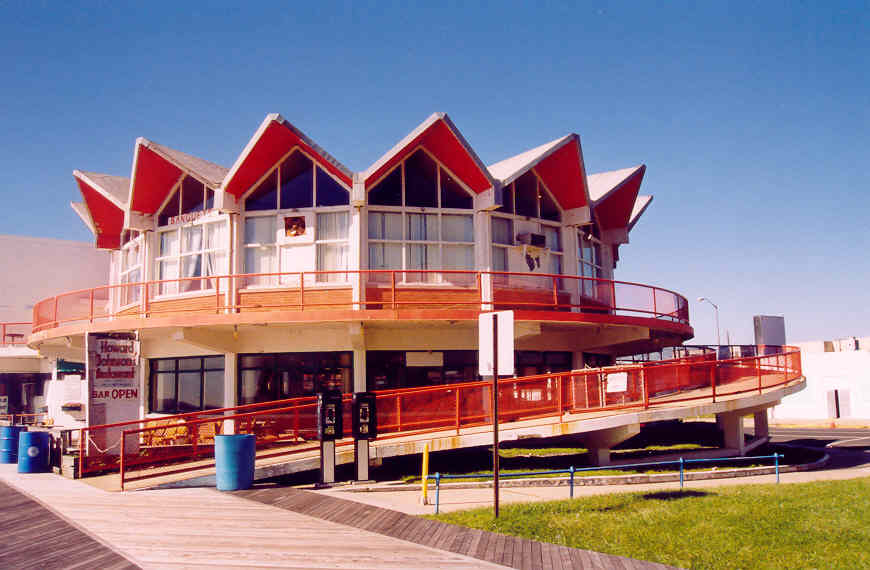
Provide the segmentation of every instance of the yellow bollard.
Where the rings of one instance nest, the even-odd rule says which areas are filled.
[[[424,444],[422,463],[422,492],[421,503],[424,505],[428,505],[428,481],[429,459],[429,443]]]

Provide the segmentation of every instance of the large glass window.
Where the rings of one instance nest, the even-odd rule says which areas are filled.
[[[143,277],[142,272],[144,252],[142,246],[144,235],[134,230],[125,230],[122,236],[122,247],[120,253],[119,284],[128,286],[121,288],[120,297],[120,305],[127,305],[137,303],[141,300],[141,286],[129,286],[129,284],[141,283]]]
[[[601,243],[591,234],[581,231],[578,234],[578,275],[582,277],[587,277],[593,279],[581,279],[581,294],[585,296],[596,298],[598,297],[599,282],[594,280],[602,278],[604,274],[601,259]]]
[[[158,226],[170,225],[179,222],[174,218],[182,214],[190,214],[211,209],[214,204],[214,190],[208,187],[203,183],[187,174],[171,192],[170,198],[158,215]]]
[[[314,211],[317,219],[308,222],[315,225],[315,264],[317,271],[342,271],[348,268],[349,251],[348,246],[350,217],[349,208],[349,190],[318,165],[313,159],[298,149],[294,150],[274,168],[244,199],[246,215],[244,221],[244,272],[249,274],[295,272],[300,265],[294,257],[302,251],[293,249],[298,243],[279,243],[278,235],[285,230],[276,226],[280,221],[279,213]],[[248,285],[298,284],[298,276],[287,275],[279,277],[260,276],[249,278]],[[347,281],[347,273],[318,274],[317,281]]]
[[[328,390],[339,390],[346,393],[351,391],[353,366],[352,351],[336,352],[285,353],[275,354],[239,354],[239,404],[247,404],[291,398],[297,396],[312,395],[319,391]]]
[[[215,221],[201,222],[164,230],[158,232],[158,252],[155,263],[157,277],[161,282],[158,289],[158,294],[172,294],[214,289],[216,285],[214,280],[197,278],[226,274],[228,270],[227,252],[228,248],[228,219],[222,219]]]
[[[220,356],[150,359],[150,411],[160,413],[183,413],[224,407],[224,357]]]
[[[474,215],[462,211],[473,209],[473,195],[421,147],[371,188],[368,195],[369,208],[369,269],[406,269],[403,280],[432,282],[446,279],[453,282],[462,280],[459,275],[445,276],[433,273],[426,273],[421,270],[474,270]]]

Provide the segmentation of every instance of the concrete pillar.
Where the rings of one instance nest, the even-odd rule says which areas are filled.
[[[743,416],[741,412],[730,412],[726,413],[717,414],[717,424],[722,426],[725,447],[737,450],[740,455],[744,455],[745,445]]]
[[[367,390],[366,355],[364,332],[363,324],[359,322],[358,326],[352,325],[351,330],[351,335],[353,350],[353,392],[363,392]],[[368,440],[357,440],[354,447],[355,453],[356,481],[369,481],[370,448]]]
[[[764,437],[769,437],[768,413],[766,409],[754,412],[754,434],[755,438]]]
[[[639,433],[640,429],[639,423],[632,425],[626,425],[587,433],[583,434],[584,443],[589,450],[588,456],[591,463],[596,466],[605,466],[610,464],[610,449],[617,444],[622,442]]]
[[[224,407],[233,407],[238,405],[237,374],[237,353],[224,353],[225,360],[224,369]],[[222,434],[235,434],[235,420],[228,420],[224,422],[223,430]]]

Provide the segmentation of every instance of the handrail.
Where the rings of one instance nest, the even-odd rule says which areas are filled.
[[[560,474],[569,474],[569,498],[574,498],[575,474],[581,472],[588,472],[604,470],[619,470],[641,468],[646,468],[663,465],[679,465],[679,473],[680,491],[684,488],[686,464],[695,463],[727,462],[736,461],[773,459],[776,484],[780,484],[780,465],[779,460],[785,456],[776,452],[771,455],[691,459],[681,457],[677,460],[658,461],[634,464],[623,464],[577,468],[572,465],[566,469],[560,469],[513,473],[504,473],[499,469],[499,478],[511,478]],[[489,479],[494,478],[494,473],[467,474],[447,475],[436,472],[433,477],[436,482],[435,505],[435,514],[439,514],[440,506],[440,485],[442,480],[459,479]],[[426,485],[425,479],[422,485]]]
[[[198,312],[225,314],[257,310],[304,310],[314,308],[356,310],[455,309],[461,306],[478,312],[492,306],[518,309],[596,313],[657,319],[688,326],[688,303],[685,297],[667,289],[638,283],[569,275],[460,270],[395,270],[379,269],[227,274],[146,281],[70,291],[37,302],[34,306],[33,333],[76,322],[89,323],[125,317],[145,318],[156,315]],[[356,299],[346,293],[356,287],[364,288],[367,292]],[[196,303],[164,303],[178,299],[197,299]],[[429,292],[438,290],[450,292],[433,298]],[[492,295],[484,295],[484,286],[492,288]],[[295,295],[268,295],[280,291]],[[511,295],[510,291],[521,291],[522,295]]]
[[[32,332],[32,322],[0,322],[0,346],[8,346],[27,345],[27,339]]]
[[[628,410],[644,410],[660,406],[706,399],[712,402],[742,394],[762,392],[801,378],[800,350],[794,347],[781,347],[777,353],[717,360],[713,358],[686,358],[502,379],[498,382],[500,422],[506,423],[537,418],[550,418],[555,424],[576,419],[576,414],[594,412],[616,414]],[[168,461],[187,461],[214,452],[201,434],[199,426],[236,418],[268,418],[275,427],[274,440],[286,441],[286,435],[297,440],[301,434],[314,434],[316,423],[314,397],[304,397],[111,424],[84,428],[80,435],[80,474],[115,469],[122,461],[126,467],[159,465]],[[461,428],[491,424],[492,384],[488,380],[402,389],[376,391],[378,439],[383,440],[415,434],[450,432],[460,433]],[[151,433],[182,428],[192,447],[151,445],[147,450],[124,445],[126,435]],[[344,394],[345,435],[349,434],[350,394]],[[293,454],[310,448],[297,447],[273,450],[272,456]],[[112,450],[119,445],[125,449],[120,456]],[[125,457],[135,448],[136,457]],[[262,445],[268,447],[272,444],[267,439]],[[257,430],[253,424],[246,429]],[[149,426],[148,422],[163,422]]]

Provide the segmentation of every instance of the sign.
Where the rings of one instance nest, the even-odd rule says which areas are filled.
[[[141,397],[138,374],[139,343],[134,334],[88,334],[86,338],[87,363],[86,372],[88,395],[88,426],[99,425],[139,419]],[[111,454],[120,454],[120,438],[123,429],[130,429],[121,427],[116,429],[104,430],[92,435],[93,444]],[[125,443],[135,449],[138,443],[138,438],[132,438]]]
[[[612,393],[627,392],[627,384],[628,376],[627,372],[620,372],[616,373],[608,373],[606,379],[606,393]]]
[[[497,343],[499,369],[498,374],[504,376],[510,376],[514,374],[514,311],[500,311],[498,312],[484,313],[479,315],[479,374],[485,377],[493,375],[493,319],[498,318],[498,336]]]
[[[210,210],[203,210],[168,217],[168,225],[191,223],[215,211],[214,209]]]

